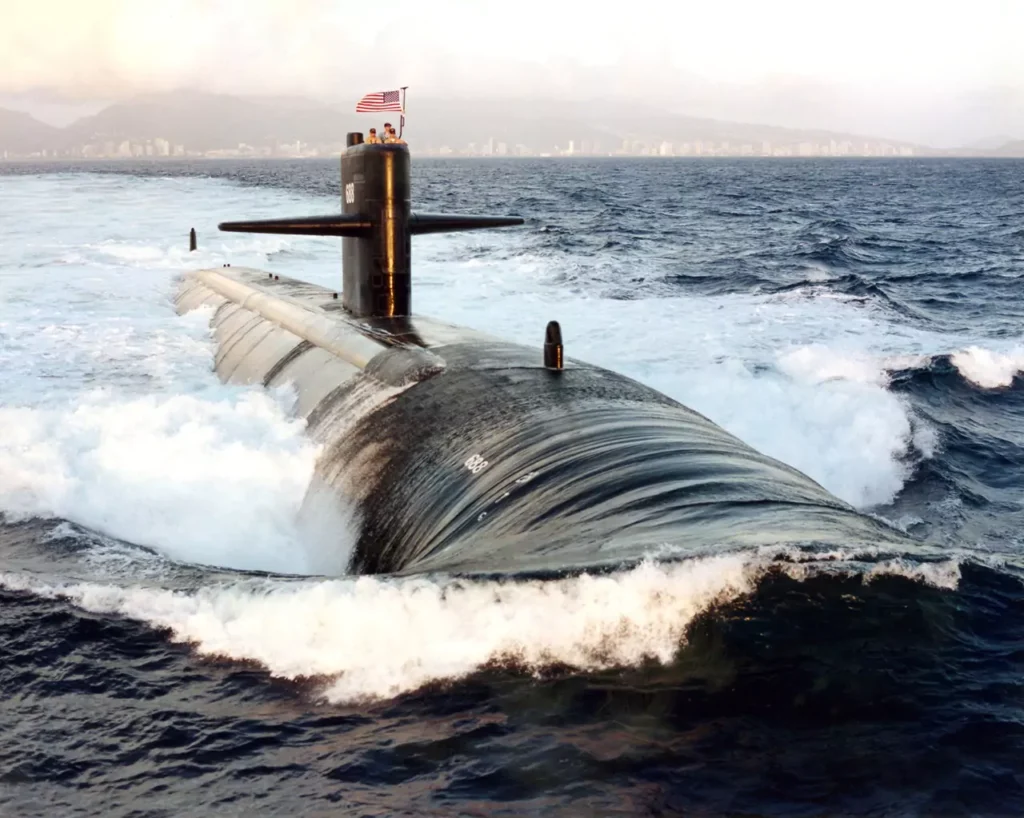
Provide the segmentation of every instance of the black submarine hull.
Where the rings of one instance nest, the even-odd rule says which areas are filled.
[[[544,367],[542,348],[512,344],[475,331],[417,317],[353,318],[330,290],[253,270],[225,268],[186,275],[176,301],[179,312],[208,305],[217,342],[216,371],[227,382],[294,386],[297,413],[307,420],[309,435],[322,447],[302,514],[325,517],[338,502],[355,510],[359,530],[346,567],[352,573],[554,574],[633,563],[648,556],[677,557],[736,547],[815,544],[850,548],[907,545],[906,535],[842,502],[804,474],[757,451],[691,409],[627,377],[568,357],[559,372]]]

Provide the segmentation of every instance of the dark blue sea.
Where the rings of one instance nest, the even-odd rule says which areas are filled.
[[[922,545],[912,553],[856,548],[823,551],[745,546],[672,559],[674,542],[637,568],[528,581],[338,576],[330,553],[304,535],[295,518],[318,453],[291,412],[290,394],[219,383],[207,313],[177,316],[171,300],[184,270],[233,263],[341,286],[336,240],[217,233],[219,220],[327,214],[340,208],[336,160],[0,164],[0,814],[14,816],[368,815],[1005,816],[1024,814],[1024,168],[1022,160],[415,160],[413,204],[426,211],[524,215],[524,228],[414,239],[413,310],[540,347],[547,320],[561,321],[568,355],[618,370],[693,407],[758,449],[795,467],[853,506],[899,527]],[[188,252],[189,228],[199,232],[199,251]]]

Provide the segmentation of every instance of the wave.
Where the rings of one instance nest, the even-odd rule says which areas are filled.
[[[316,695],[336,704],[391,698],[433,683],[451,683],[488,666],[503,666],[538,675],[555,666],[587,672],[655,664],[665,666],[674,660],[696,618],[754,593],[765,576],[781,573],[799,582],[822,576],[858,577],[865,586],[885,578],[898,578],[940,589],[955,590],[961,578],[959,559],[923,562],[900,556],[859,563],[867,555],[834,551],[817,554],[789,549],[717,555],[677,562],[646,561],[629,570],[534,581],[471,581],[437,577],[398,579],[368,577],[322,581],[243,580],[184,591],[96,583],[56,582],[22,574],[0,574],[0,586],[40,597],[65,599],[92,613],[125,616],[168,631],[174,641],[189,643],[200,656],[259,663],[278,679],[315,681]]]
[[[835,299],[853,304],[878,307],[923,324],[931,323],[930,316],[893,294],[887,287],[854,273],[836,275],[828,267],[812,259],[812,265],[802,265],[794,279],[782,282],[757,272],[736,268],[737,260],[718,262],[699,272],[670,273],[656,280],[685,292],[703,296],[717,296],[735,294],[751,294],[783,299],[795,298],[812,300]],[[642,292],[643,297],[650,297],[651,292]]]
[[[823,236],[833,236],[848,237],[860,234],[862,230],[848,220],[838,217],[824,217],[813,219],[803,226],[799,232],[802,237],[809,238],[819,238]]]
[[[894,509],[884,511],[887,516],[906,514],[918,518],[913,527],[916,534],[937,541],[953,542],[958,538],[972,542],[977,549],[1004,548],[1006,543],[1017,543],[1024,516],[1019,499],[1019,477],[1024,459],[1024,441],[1019,420],[1024,411],[1024,392],[1015,355],[969,348],[958,353],[889,361],[890,390],[911,399],[940,439],[941,454],[920,464],[901,492]]]
[[[971,345],[952,353],[928,354],[867,354],[853,355],[836,351],[821,345],[797,347],[782,355],[783,369],[791,374],[814,378],[820,382],[834,379],[870,383],[887,387],[894,383],[905,384],[932,376],[945,376],[955,373],[962,381],[981,392],[1004,389],[1013,385],[1018,374],[1024,372],[1024,347],[1017,346],[1006,352],[1000,352],[975,345]]]
[[[1011,386],[1017,374],[1024,371],[1024,348],[1018,347],[1008,353],[999,353],[976,346],[971,346],[950,356],[950,362],[967,380],[985,389],[992,389]]]
[[[896,380],[905,386],[931,384],[939,388],[951,388],[948,376],[955,374],[961,381],[981,393],[1005,390],[1014,386],[1019,374],[1024,373],[1024,347],[1016,346],[1006,351],[998,351],[975,345],[970,345],[953,353],[911,356],[892,356],[883,360],[883,364]]]
[[[925,324],[929,323],[929,317],[892,294],[884,286],[853,273],[822,280],[820,275],[784,284],[774,284],[766,283],[763,288],[764,293],[780,296],[788,295],[806,298],[841,298],[847,301],[869,305],[876,305],[895,312],[901,316]]]

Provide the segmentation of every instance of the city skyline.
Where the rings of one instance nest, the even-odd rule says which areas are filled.
[[[814,156],[907,157],[925,155],[908,146],[892,144],[883,140],[860,142],[831,140],[827,143],[804,141],[795,146],[774,144],[768,141],[757,143],[736,143],[699,140],[674,143],[666,140],[656,144],[627,139],[616,149],[608,150],[599,142],[569,140],[568,145],[537,149],[519,142],[513,145],[492,136],[486,143],[471,142],[459,147],[428,145],[416,150],[419,155],[441,157],[541,158],[556,157],[711,157],[715,156],[750,157],[810,157]],[[253,146],[242,143],[236,148],[190,151],[186,146],[158,137],[151,140],[123,140],[89,144],[59,152],[45,150],[21,154],[0,150],[0,160],[34,159],[215,158],[315,158],[337,155],[344,149],[344,142],[326,146],[311,146],[300,141],[270,146]]]
[[[507,103],[487,108],[484,102],[468,107],[424,100],[407,121],[406,135],[418,155],[443,157],[564,156],[749,156],[772,157],[854,156],[1023,155],[1024,144],[998,139],[949,151],[877,136],[781,128],[753,123],[731,122],[673,115],[642,106],[595,102],[571,106]],[[181,92],[146,96],[110,107],[59,130],[0,108],[0,158],[176,158],[258,156],[310,157],[336,155],[344,148],[344,133],[369,127],[368,117],[299,98],[255,98]]]

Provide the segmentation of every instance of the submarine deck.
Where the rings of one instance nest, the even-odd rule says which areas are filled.
[[[356,319],[330,289],[252,269],[224,267],[188,273],[176,300],[179,313],[209,305],[217,344],[214,366],[223,381],[294,386],[296,414],[307,419],[307,433],[322,448],[303,511],[327,520],[342,502],[358,510],[358,541],[338,569],[366,573],[455,572],[465,574],[524,574],[614,566],[674,545],[695,552],[731,547],[815,542],[831,545],[907,544],[906,536],[852,508],[796,469],[761,454],[702,415],[625,376],[569,358],[557,373],[543,367],[543,346],[527,347],[427,318]]]
[[[475,330],[420,316],[385,318],[354,318],[343,308],[340,292],[314,284],[250,268],[225,267],[195,271],[188,274],[188,280],[204,286],[209,292],[182,292],[177,299],[180,313],[218,300],[217,296],[252,311],[361,368],[376,354],[390,347],[430,349],[457,343],[478,342],[507,344],[503,340]],[[537,363],[542,366],[542,357],[538,343]]]

